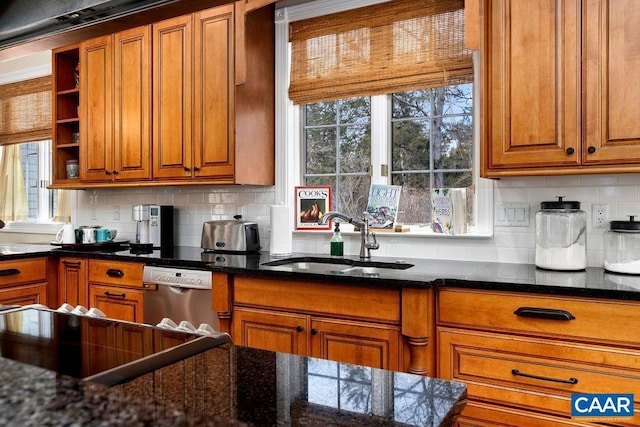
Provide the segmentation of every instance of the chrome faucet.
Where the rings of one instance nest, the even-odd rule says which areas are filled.
[[[370,251],[378,249],[379,245],[376,240],[375,233],[370,232],[368,219],[364,215],[361,221],[357,220],[342,213],[333,211],[329,211],[319,219],[318,224],[323,225],[328,223],[328,221],[334,218],[338,218],[350,223],[359,228],[360,228],[361,244],[359,257],[362,259],[367,259],[371,258]]]

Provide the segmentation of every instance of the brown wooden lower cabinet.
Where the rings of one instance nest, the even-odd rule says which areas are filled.
[[[0,288],[0,304],[12,305],[47,304],[47,283],[37,283],[33,284],[21,285],[13,287]]]
[[[399,327],[338,319],[321,318],[308,315],[247,308],[235,308],[234,313],[234,326],[233,335],[236,343],[250,347],[314,357],[396,371],[400,369],[400,348],[401,336]]]
[[[64,257],[58,261],[58,287],[57,285],[58,296],[57,307],[51,307],[56,308],[65,303],[69,304],[75,307],[77,305],[87,306],[88,302],[87,293],[88,275],[87,265],[88,261],[86,258]]]
[[[143,290],[90,283],[89,286],[89,307],[94,307],[100,310],[105,314],[107,318],[133,322],[142,323],[143,319]]]
[[[0,304],[13,305],[42,304],[47,305],[48,288],[47,269],[47,258],[30,258],[28,259],[23,259],[0,261]]]
[[[606,420],[607,425],[640,425],[640,345],[637,340],[640,305],[636,302],[466,289],[442,288],[437,291],[437,345],[438,377],[465,383],[468,388],[468,402],[459,421],[460,426],[525,426],[596,425],[593,419],[586,420],[571,416],[571,396],[576,393],[601,394],[619,393],[635,395],[635,417],[624,420]]]

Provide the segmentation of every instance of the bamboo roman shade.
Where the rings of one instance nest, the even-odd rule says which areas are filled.
[[[291,23],[289,34],[292,50],[291,74],[289,96],[297,104],[309,103],[358,96],[381,94],[434,87],[473,81],[472,52],[464,46],[464,0],[394,0],[389,2]]]
[[[51,97],[51,76],[38,78],[0,86],[0,145],[51,139],[52,132]]]

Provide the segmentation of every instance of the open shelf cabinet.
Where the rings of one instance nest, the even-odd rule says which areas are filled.
[[[78,184],[80,178],[68,178],[66,165],[69,160],[79,161],[80,156],[79,149],[79,139],[80,125],[78,108],[80,103],[79,78],[78,68],[79,60],[79,45],[75,44],[53,50],[52,55],[53,72],[52,85],[52,90],[54,98],[53,107],[53,125],[52,184],[57,187],[74,186]]]

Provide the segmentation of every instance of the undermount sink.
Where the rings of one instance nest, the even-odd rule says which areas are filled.
[[[358,274],[373,275],[392,270],[405,270],[414,266],[413,265],[402,261],[390,262],[366,261],[336,258],[308,257],[296,257],[267,262],[262,265],[274,267],[284,267],[294,271],[307,272],[338,275],[343,274]]]

